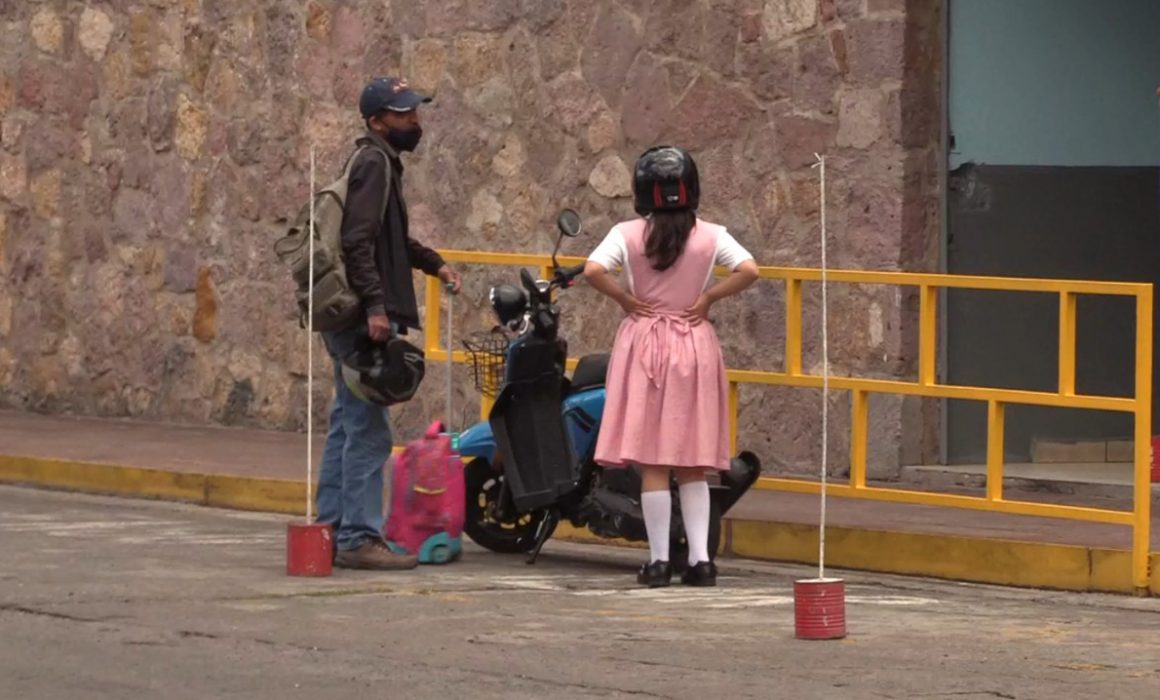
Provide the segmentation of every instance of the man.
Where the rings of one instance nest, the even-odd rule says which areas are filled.
[[[395,333],[405,335],[408,329],[421,327],[411,272],[412,267],[439,278],[458,294],[461,278],[438,254],[410,237],[402,184],[403,167],[399,154],[415,150],[422,136],[418,108],[431,99],[409,89],[404,79],[378,78],[367,85],[360,99],[360,110],[368,131],[356,144],[365,147],[354,157],[341,232],[343,253],[349,283],[362,301],[366,319],[355,327],[322,335],[335,366],[336,395],[322,461],[317,500],[320,521],[334,527],[336,544],[335,567],[386,570],[415,568],[417,557],[393,554],[382,539],[384,478],[382,469],[394,444],[385,408],[360,400],[346,387],[341,375],[342,359],[367,335],[376,342],[385,342]]]

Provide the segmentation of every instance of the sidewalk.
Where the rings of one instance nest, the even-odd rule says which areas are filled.
[[[210,506],[298,514],[305,511],[306,437],[300,434],[212,427],[190,427],[130,421],[62,417],[0,411],[0,482],[127,496],[186,501]],[[975,511],[834,498],[828,508],[827,563],[835,567],[927,576],[977,582],[1086,591],[1132,592],[1129,553],[1131,534],[1129,527]],[[730,512],[725,545],[728,554],[759,559],[816,563],[818,498],[814,496],[753,490]],[[1160,508],[1153,507],[1153,551],[1160,550]],[[1160,595],[1160,554],[1153,554],[1152,592]],[[591,540],[587,533],[561,526],[559,536]],[[316,436],[315,453],[320,456],[323,436]]]

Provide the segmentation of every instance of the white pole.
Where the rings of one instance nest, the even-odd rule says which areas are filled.
[[[453,362],[452,358],[453,348],[453,301],[454,295],[450,289],[447,289],[447,306],[448,310],[447,319],[447,340],[446,347],[447,353],[446,366],[447,378],[446,397],[445,430],[449,435],[452,431],[452,390],[453,386],[452,375]]]
[[[312,437],[313,407],[313,297],[315,252],[314,247],[315,219],[314,202],[315,180],[315,147],[312,143],[310,153],[310,179],[309,202],[310,215],[307,233],[309,242],[308,325],[308,350],[307,441],[306,519],[308,524],[313,523],[312,493],[313,453]]]
[[[827,490],[828,442],[828,403],[829,381],[828,347],[827,248],[826,199],[826,177],[825,158],[815,153],[816,162],[814,166],[820,169],[820,206],[822,301],[822,340],[823,374],[822,439],[821,494],[819,538],[819,579],[825,579],[825,549]]]

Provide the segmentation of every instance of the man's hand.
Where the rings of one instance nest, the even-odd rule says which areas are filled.
[[[386,314],[373,314],[368,317],[368,332],[371,339],[376,342],[385,342],[390,339],[391,331],[389,319]]]
[[[445,264],[438,270],[438,278],[448,287],[453,294],[459,294],[461,290],[462,279],[460,274],[449,266]]]

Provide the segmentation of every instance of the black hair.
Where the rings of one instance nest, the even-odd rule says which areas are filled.
[[[696,212],[690,208],[679,210],[660,210],[653,212],[647,224],[645,252],[655,270],[663,271],[672,267],[683,253],[689,237],[696,224]]]

